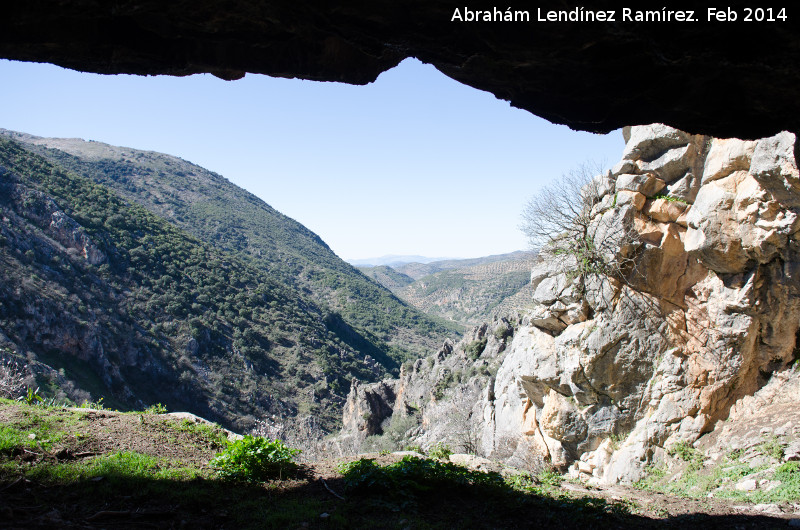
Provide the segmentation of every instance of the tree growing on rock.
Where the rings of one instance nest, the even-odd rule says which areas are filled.
[[[586,162],[555,180],[530,199],[523,208],[520,228],[527,237],[531,247],[551,268],[565,273],[570,281],[578,280],[580,294],[584,295],[592,280],[606,280],[611,279],[625,283],[625,279],[636,266],[632,257],[637,238],[632,226],[631,209],[618,208],[617,194],[609,193],[614,184],[599,163]]]

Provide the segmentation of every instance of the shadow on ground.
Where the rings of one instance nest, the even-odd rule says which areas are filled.
[[[306,477],[263,484],[232,483],[199,478],[186,481],[146,479],[109,475],[63,485],[47,486],[22,477],[0,476],[0,518],[6,528],[301,528],[581,528],[684,528],[688,527],[753,529],[787,527],[787,520],[763,516],[690,514],[671,518],[656,519],[634,513],[637,508],[624,503],[611,504],[593,497],[568,498],[564,496],[548,497],[506,490],[442,488],[403,493],[382,491],[347,494],[341,478],[324,478],[308,473]]]

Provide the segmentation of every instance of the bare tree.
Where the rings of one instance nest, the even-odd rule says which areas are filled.
[[[561,244],[562,239],[568,235],[581,235],[591,219],[591,209],[599,199],[599,182],[592,178],[595,173],[602,174],[602,168],[595,163],[586,162],[543,188],[540,192],[529,200],[522,212],[523,222],[520,228],[526,235],[533,250],[541,251],[554,244]]]
[[[553,272],[565,273],[568,279],[574,280],[581,298],[594,308],[609,304],[616,296],[623,300],[627,309],[636,313],[647,323],[650,329],[666,338],[662,325],[667,317],[664,308],[678,307],[674,303],[649,291],[645,276],[638,266],[642,244],[634,223],[636,212],[635,208],[618,204],[618,193],[611,193],[614,186],[609,173],[599,164],[589,162],[581,165],[544,188],[525,205],[522,214],[523,221],[520,227],[527,237],[531,246]],[[686,334],[666,320],[670,331],[679,335]]]
[[[17,398],[23,395],[26,387],[26,382],[27,374],[25,365],[21,365],[9,355],[0,350],[0,397],[11,399]]]
[[[588,162],[579,166],[544,188],[527,203],[523,209],[521,229],[526,235],[533,250],[537,251],[542,259],[554,265],[554,269],[573,277],[580,277],[584,292],[589,279],[612,279],[624,282],[625,278],[635,267],[631,254],[637,240],[628,211],[616,211],[616,195],[607,195],[609,178],[600,164]]]

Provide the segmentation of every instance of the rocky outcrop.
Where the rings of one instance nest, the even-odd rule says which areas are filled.
[[[674,444],[696,442],[777,374],[784,374],[797,355],[796,339],[800,325],[798,218],[797,168],[793,155],[794,135],[784,133],[754,142],[690,135],[660,124],[625,129],[627,144],[621,161],[608,175],[598,176],[591,223],[599,246],[601,238],[609,259],[625,264],[618,277],[584,276],[570,271],[571,263],[541,263],[532,271],[536,306],[519,324],[493,378],[475,383],[485,384],[479,397],[461,408],[481,409],[479,454],[519,462],[543,458],[555,466],[603,483],[630,482],[640,479],[646,466]]]
[[[83,227],[58,207],[53,199],[38,191],[29,189],[16,183],[12,175],[0,165],[0,176],[4,179],[0,186],[0,194],[3,198],[2,202],[13,208],[17,214],[23,215],[32,222],[63,249],[80,255],[91,265],[100,265],[106,261],[106,256],[88,235]]]
[[[484,401],[495,399],[491,394],[494,378],[511,342],[517,323],[504,318],[497,318],[492,323],[474,327],[457,345],[447,340],[439,351],[427,358],[403,365],[398,379],[369,385],[353,384],[344,409],[343,428],[335,447],[359,448],[367,435],[382,434],[392,419],[407,428],[409,432],[397,433],[411,444],[429,448],[438,443],[447,443],[456,450],[471,453],[477,453],[484,422]]]
[[[360,385],[358,381],[354,379],[346,402],[343,414],[344,419],[343,430],[349,433],[354,446],[359,446],[367,436],[381,434],[383,421],[392,415],[396,399],[396,381],[384,381],[371,385]]]
[[[596,1],[589,6],[568,5],[492,7],[432,1],[401,2],[382,0],[341,4],[318,0],[274,0],[269,2],[204,0],[164,2],[152,0],[106,3],[91,0],[63,2],[5,2],[0,9],[0,58],[52,63],[89,72],[186,75],[205,71],[224,79],[239,79],[247,73],[364,84],[409,56],[427,62],[454,79],[497,96],[550,121],[583,130],[605,133],[625,125],[661,121],[686,130],[722,136],[758,138],[785,130],[800,131],[800,103],[795,89],[800,83],[800,46],[795,15],[778,5],[753,13],[753,5],[736,1],[709,14],[704,6],[682,5],[677,11],[659,6],[649,12],[632,5],[627,16],[614,4]],[[611,11],[604,21],[573,21],[577,17],[591,17]],[[736,22],[718,20],[714,15],[737,16]],[[676,15],[693,22],[675,22]],[[744,22],[749,7],[751,22]]]
[[[520,331],[496,383],[507,385],[506,400],[498,403],[495,428],[510,431],[526,416],[535,413],[535,438],[556,466],[567,466],[604,482],[636,481],[657,449],[682,441],[693,442],[724,418],[737,400],[756,391],[774,371],[785,368],[792,360],[800,313],[793,273],[798,256],[793,238],[798,229],[793,187],[798,175],[793,156],[794,137],[786,132],[757,142],[713,139],[685,133],[660,125],[630,128],[622,161],[612,171],[615,217],[630,225],[639,243],[632,256],[635,266],[623,280],[586,291],[591,315],[554,333],[553,329],[534,325]],[[519,388],[525,399],[514,399],[512,388]],[[611,213],[596,211],[595,224]],[[623,259],[623,248],[615,258]]]

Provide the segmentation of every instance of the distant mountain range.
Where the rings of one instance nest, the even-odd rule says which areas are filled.
[[[530,290],[530,271],[536,255],[530,252],[519,251],[511,253],[464,260],[447,260],[424,263],[407,263],[392,267],[360,267],[361,271],[389,289],[402,299],[431,315],[439,316],[464,325],[474,325],[506,312],[525,308],[531,303],[532,297]]]
[[[409,263],[421,263],[425,264],[437,261],[451,260],[456,258],[433,258],[416,255],[386,255],[381,257],[350,260],[346,261],[354,266],[363,267],[389,266],[393,267]]]
[[[400,364],[438,347],[446,337],[460,334],[461,326],[423,314],[337,257],[317,235],[217,174],[173,156],[75,139],[47,139],[0,129],[0,348],[29,360],[44,393],[104,400],[113,407],[128,408],[162,402],[171,410],[188,410],[241,430],[258,418],[273,415],[285,418],[312,413],[329,429],[340,420],[343,400],[353,378],[371,382],[398,371]]]

